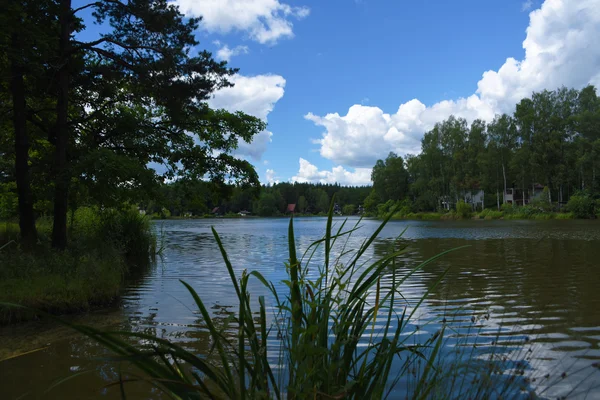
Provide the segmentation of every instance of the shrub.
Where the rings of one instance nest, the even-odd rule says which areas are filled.
[[[567,204],[567,210],[573,214],[577,218],[595,218],[596,213],[595,212],[596,202],[586,193],[581,192],[571,196]]]
[[[479,218],[482,219],[490,220],[499,219],[503,217],[503,213],[504,212],[491,209],[490,210],[489,208],[484,210],[479,213]]]
[[[149,265],[158,250],[155,235],[148,218],[132,208],[123,210],[99,210],[95,208],[79,208],[69,219],[69,246],[66,251],[57,252],[49,248],[52,223],[50,218],[43,218],[37,221],[39,244],[32,253],[22,252],[17,243],[5,247],[0,243],[0,301],[17,303],[54,313],[63,313],[87,310],[94,305],[106,304],[117,298],[125,274]],[[0,306],[0,324],[31,318],[36,315],[31,312],[15,312]],[[0,224],[0,240],[14,240],[18,235],[18,225],[14,224]]]
[[[567,212],[569,213],[556,213],[554,216],[555,219],[561,220],[570,219],[574,219],[575,217],[573,213],[571,212]]]
[[[470,218],[472,214],[472,207],[471,205],[466,203],[462,200],[459,200],[456,206],[456,213],[459,218]]]
[[[351,204],[346,204],[348,205],[344,205],[342,210],[344,215],[352,215],[354,214],[356,209],[355,205]]]

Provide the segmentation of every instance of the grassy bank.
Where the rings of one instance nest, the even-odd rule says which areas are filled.
[[[147,267],[156,253],[156,239],[148,219],[134,210],[118,211],[83,208],[76,211],[69,221],[69,248],[61,253],[50,248],[51,220],[39,219],[36,224],[39,235],[39,244],[33,249],[26,252],[18,246],[19,229],[16,223],[4,222],[0,224],[0,295],[0,302],[15,303],[56,314],[74,313],[88,310],[93,307],[110,304],[118,297],[124,278],[127,274]],[[0,307],[0,325],[35,318],[35,314],[26,310]]]
[[[576,219],[575,215],[570,212],[554,212],[531,210],[526,207],[520,207],[513,211],[499,211],[491,209],[487,209],[480,212],[470,212],[466,214],[460,214],[453,210],[445,213],[438,212],[396,213],[392,216],[392,220],[425,220],[429,221],[444,220],[498,220],[502,219],[507,220],[555,220]]]

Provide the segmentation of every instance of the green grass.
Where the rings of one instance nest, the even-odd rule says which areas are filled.
[[[503,217],[503,215],[502,211],[499,211],[491,209],[485,209],[478,214],[479,219],[492,220],[499,219]]]
[[[86,311],[94,307],[111,303],[118,297],[125,274],[142,270],[148,266],[159,249],[148,219],[133,210],[116,211],[112,210],[99,211],[91,208],[81,208],[75,213],[74,218],[69,220],[69,247],[63,253],[50,249],[49,243],[52,226],[48,219],[38,220],[39,244],[33,249],[26,252],[19,247],[18,241],[19,229],[15,223],[0,223],[0,301],[20,304],[35,309],[56,314],[72,313]],[[35,317],[36,313],[26,310],[0,307],[0,325],[27,320]]]

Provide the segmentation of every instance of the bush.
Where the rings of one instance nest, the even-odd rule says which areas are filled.
[[[472,207],[471,205],[466,203],[462,200],[459,200],[456,206],[456,213],[459,218],[464,218],[462,219],[470,218],[472,214]]]
[[[484,210],[479,213],[479,218],[481,219],[492,220],[499,219],[503,217],[503,213],[504,212],[491,209],[490,210],[489,208]]]
[[[356,210],[356,206],[352,204],[346,204],[348,205],[344,205],[342,211],[344,215],[352,215],[354,214]]]
[[[37,221],[39,244],[32,253],[24,253],[16,242],[3,248],[0,252],[0,301],[17,303],[52,313],[63,313],[84,311],[95,305],[107,304],[117,298],[125,274],[149,265],[157,252],[156,238],[148,218],[133,208],[122,210],[99,210],[95,208],[79,208],[69,220],[69,246],[66,251],[58,252],[50,249],[51,219],[43,218]],[[0,306],[0,324],[32,318],[35,313],[11,310]],[[15,240],[18,236],[18,226],[14,223],[0,225],[0,248],[6,240]]]
[[[567,210],[573,214],[577,218],[595,218],[596,214],[596,202],[586,193],[581,192],[571,196],[567,204]]]

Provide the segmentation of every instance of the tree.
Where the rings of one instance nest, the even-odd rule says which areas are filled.
[[[356,209],[355,205],[351,204],[346,204],[348,205],[344,205],[342,211],[344,215],[352,215],[355,213]]]
[[[26,245],[31,246],[37,241],[37,234],[35,225],[34,200],[31,188],[29,157],[31,138],[28,121],[32,116],[33,101],[27,102],[28,97],[38,97],[43,93],[32,93],[37,82],[33,77],[44,75],[48,54],[52,48],[51,36],[56,25],[53,16],[55,11],[54,2],[45,0],[34,1],[27,0],[19,2],[9,2],[0,15],[0,21],[5,32],[0,37],[0,52],[5,55],[0,61],[0,68],[2,79],[2,87],[8,87],[10,94],[2,99],[6,106],[10,97],[10,112],[12,116],[12,134],[14,138],[14,174],[18,199],[18,208],[21,239]]]
[[[39,35],[24,35],[17,44],[3,35],[2,48],[20,46],[31,51],[37,58],[26,59],[15,56],[19,52],[7,52],[17,74],[11,74],[15,96],[14,106],[23,108],[23,91],[20,85],[22,74],[26,82],[50,76],[48,83],[51,104],[42,109],[55,108],[49,116],[33,109],[30,122],[46,129],[49,143],[55,148],[51,171],[54,194],[54,217],[52,245],[60,250],[66,247],[66,217],[70,199],[81,197],[69,195],[69,191],[81,189],[95,202],[108,206],[120,201],[124,195],[136,195],[141,198],[142,191],[165,178],[208,178],[219,183],[236,180],[243,184],[258,185],[258,176],[250,163],[230,155],[240,141],[250,142],[254,135],[266,127],[261,120],[242,113],[210,109],[206,102],[214,91],[231,85],[227,78],[238,71],[227,67],[226,62],[216,62],[208,52],[189,53],[198,43],[194,36],[200,19],[185,19],[176,7],[165,0],[133,0],[127,1],[101,0],[73,9],[70,0],[23,1],[11,15],[24,15],[22,24],[11,24],[12,32],[26,31],[23,24],[36,18],[35,23],[46,30]],[[20,167],[18,173],[19,187],[27,188],[24,157],[27,153],[21,112],[16,109],[15,133],[19,156],[15,157]],[[91,10],[98,23],[109,29],[93,40],[82,42],[73,34],[86,29],[77,15],[84,10]],[[23,203],[24,216],[32,215],[28,192],[19,190],[19,201]],[[25,94],[25,107],[30,108],[41,95],[39,91]],[[149,167],[150,162],[163,165],[161,174]],[[31,70],[19,72],[23,65],[39,65]],[[29,227],[31,232],[31,218],[21,218]],[[47,24],[38,24],[41,15]],[[35,38],[35,46],[29,44]]]
[[[401,200],[408,194],[408,175],[402,158],[391,151],[385,160],[378,160],[372,170],[371,179],[373,182],[373,187],[381,200]]]
[[[364,209],[368,212],[373,212],[375,211],[377,206],[381,201],[380,197],[379,196],[375,190],[373,189],[364,201],[363,205]]]
[[[305,213],[307,211],[308,203],[305,197],[303,195],[298,198],[297,205],[298,209],[301,213]]]
[[[316,211],[324,213],[328,212],[330,204],[329,197],[326,192],[321,189],[317,189],[316,200]]]

